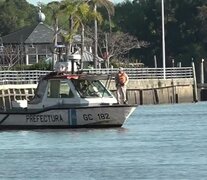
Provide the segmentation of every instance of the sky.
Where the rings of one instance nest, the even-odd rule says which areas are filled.
[[[27,2],[28,2],[35,5],[36,6],[38,2],[45,3],[46,4],[52,1],[55,1],[53,0],[27,0]],[[113,3],[118,3],[124,1],[122,0],[112,0]]]

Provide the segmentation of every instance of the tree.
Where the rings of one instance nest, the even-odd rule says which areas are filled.
[[[67,46],[66,56],[66,58],[68,54],[71,54],[71,49],[73,42],[74,38],[74,34],[75,36],[80,28],[81,30],[81,58],[83,54],[84,42],[84,27],[86,23],[92,19],[96,18],[99,21],[103,20],[102,19],[102,17],[99,12],[98,14],[97,12],[95,13],[91,11],[90,7],[87,3],[86,1],[78,0],[69,1],[65,0],[66,1],[62,1],[60,8],[60,9],[63,13],[67,14],[69,25],[67,34],[63,34],[64,40]],[[81,68],[82,66],[82,61],[81,64]]]
[[[74,24],[73,16],[76,11],[77,11],[77,7],[79,4],[79,3],[77,4],[76,1],[72,0],[73,1],[66,0],[62,1],[59,9],[61,12],[66,14],[68,19],[68,23],[67,34],[62,34],[64,41],[66,45],[66,59],[70,53],[71,54],[72,43],[73,41],[73,37],[77,31],[79,26],[80,25],[75,22]]]
[[[23,56],[22,52],[23,54],[23,50],[22,48],[24,47],[20,47],[23,45],[17,46],[7,45],[6,47],[5,45],[0,53],[0,64],[4,65],[2,66],[3,70],[9,70],[17,64],[20,63],[21,65],[22,56]]]
[[[199,58],[198,53],[203,54],[203,50],[205,46],[201,44],[202,38],[200,31],[202,27],[197,17],[199,12],[198,7],[199,7],[206,2],[203,0],[198,0],[194,1],[190,0],[165,0],[165,24],[166,46],[166,65],[170,67],[171,63],[172,57],[176,60],[182,61],[182,65],[190,65],[192,57]],[[137,51],[133,51],[134,55],[142,55],[145,63],[149,66],[153,66],[153,56],[157,55],[158,62],[158,66],[162,66],[162,52],[162,43],[161,39],[162,35],[161,16],[161,0],[150,1],[152,0],[135,0],[133,1],[126,1],[123,3],[117,5],[115,9],[116,13],[113,20],[116,25],[118,30],[125,32],[137,37],[139,39],[143,39],[146,41],[150,42],[150,46],[147,48],[141,49]]]
[[[141,39],[150,43],[150,44],[147,48],[135,49],[134,48],[133,52],[129,54],[132,56],[138,57],[142,57],[142,61],[148,66],[151,64],[153,57],[154,54],[161,54],[161,12],[161,8],[160,4],[156,4],[157,1],[145,0],[141,0],[137,1],[126,1],[115,6],[115,11],[116,11],[115,15],[112,19],[115,25],[114,31],[119,31],[130,34],[132,36],[136,37],[137,39]]]
[[[90,10],[90,6],[85,2],[82,2],[78,8],[76,13],[76,17],[81,26],[81,69],[82,67],[82,61],[84,45],[84,38],[85,24],[91,20],[96,18],[99,21],[97,22],[101,22],[102,21],[102,17],[100,13],[96,12],[95,13]]]
[[[34,16],[36,10],[34,6],[29,4],[28,4],[26,0],[7,0],[4,2],[0,2],[0,25],[1,23],[0,30],[0,34],[1,36],[9,34],[9,33],[26,26],[28,26],[35,23],[36,19],[36,16]]]
[[[149,43],[145,41],[140,41],[134,36],[128,34],[128,33],[119,32],[115,32],[111,34],[110,40],[108,43],[108,48],[109,50],[107,55],[106,53],[106,59],[109,63],[109,59],[113,57],[113,58],[117,59],[124,55],[125,55],[130,52],[129,51],[134,49],[145,48],[149,46]],[[102,36],[102,44],[100,40],[99,47],[101,53],[101,48],[104,47],[105,43],[104,41],[105,41],[104,37]],[[104,54],[101,55],[104,56]],[[103,36],[103,33],[102,34]]]
[[[60,3],[57,1],[53,2],[52,2],[47,5],[47,7],[51,12],[52,19],[53,23],[52,21],[54,31],[53,44],[53,55],[52,70],[54,67],[55,63],[57,60],[57,54],[56,49],[57,51],[57,45],[59,30],[58,17],[60,13]]]
[[[90,2],[92,1],[93,5],[93,10],[96,14],[97,10],[97,7],[101,7],[101,6],[106,8],[107,12],[108,12],[109,18],[109,20],[112,14],[113,16],[114,12],[114,7],[113,3],[108,0],[92,0]],[[98,50],[98,42],[97,27],[97,20],[95,17],[94,22],[94,67],[97,68],[97,64]]]

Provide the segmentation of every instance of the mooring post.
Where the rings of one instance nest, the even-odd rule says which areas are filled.
[[[197,87],[196,75],[195,71],[195,67],[194,62],[192,62],[192,66],[193,76],[194,83],[193,87],[194,85],[193,90],[193,96],[194,102],[197,102],[198,100]]]
[[[202,59],[201,64],[201,86],[203,89],[204,81],[204,59]]]
[[[141,90],[139,91],[140,95],[140,105],[143,105],[143,90]]]

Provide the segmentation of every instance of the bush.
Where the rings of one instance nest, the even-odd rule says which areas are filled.
[[[22,64],[24,65],[19,65],[19,64],[13,67],[13,70],[50,70],[52,69],[52,65],[50,62],[49,64],[44,62],[40,62],[42,63],[37,63],[32,65],[28,65]]]

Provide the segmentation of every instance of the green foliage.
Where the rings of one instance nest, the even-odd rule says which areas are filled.
[[[182,61],[182,65],[191,66],[191,59],[198,60],[201,58],[205,58],[207,55],[205,48],[206,48],[207,33],[206,32],[207,22],[205,12],[206,14],[205,8],[203,8],[203,12],[201,15],[199,7],[203,7],[207,2],[203,0],[165,0],[165,18],[166,52],[167,66],[171,66],[171,61],[172,57],[176,61]],[[129,56],[142,57],[142,61],[148,66],[153,66],[153,56],[156,55],[157,56],[158,66],[162,68],[162,43],[161,4],[161,0],[150,1],[152,0],[136,0],[132,1],[126,1],[117,5],[116,8],[116,12],[115,16],[113,20],[119,30],[129,33],[136,36],[140,40],[144,40],[150,42],[150,47],[146,49],[142,49],[131,51]]]
[[[34,16],[36,13],[36,8],[33,6],[29,4],[28,4],[26,0],[6,0],[0,2],[0,25],[1,23],[0,30],[0,36],[5,35],[9,34],[9,33],[26,26],[33,24],[36,20],[36,16]]]
[[[49,64],[44,62],[39,62],[41,63],[37,63],[32,65],[19,65],[19,64],[13,67],[13,70],[50,70],[52,69],[52,65],[50,62]]]
[[[100,27],[105,31],[109,32],[109,26],[111,26],[114,32],[119,31],[131,34],[141,40],[150,42],[150,46],[146,48],[137,49],[130,51],[129,59],[140,59],[146,66],[153,67],[154,63],[153,55],[156,55],[159,67],[162,67],[162,45],[161,6],[161,0],[134,0],[132,1],[126,0],[121,3],[115,5],[115,15],[111,17],[112,22],[109,21],[109,13],[111,16],[114,12],[113,7],[109,0],[96,0],[90,1],[90,4],[85,4],[80,0],[64,0],[59,2],[57,1],[47,4],[42,4],[42,10],[46,15],[46,23],[53,27],[54,23],[54,17],[58,17],[58,23],[60,28],[67,30],[69,29],[69,16],[72,15],[76,17],[74,26],[76,34],[81,23],[88,26],[93,27],[92,18],[93,20],[95,16],[98,20],[102,18],[103,22]],[[206,41],[207,43],[207,11],[206,0],[165,0],[165,24],[166,46],[166,52],[167,66],[170,66],[172,57],[176,62],[181,61],[183,65],[189,66],[193,57],[194,61],[200,61],[201,58],[207,58]],[[37,7],[31,5],[25,0],[0,0],[0,36],[4,35],[26,26],[36,23]],[[66,6],[62,9],[60,9],[60,5],[66,5],[72,3],[76,4],[81,2],[84,4],[75,10],[74,6]],[[99,14],[93,14],[93,3],[97,3],[97,6]],[[68,33],[68,40],[72,39],[71,38]],[[38,64],[36,68],[42,68]],[[90,15],[87,11],[91,11]]]
[[[44,62],[40,63],[38,63],[34,64],[29,67],[30,70],[51,70],[52,66],[52,65],[50,62],[49,64]]]

